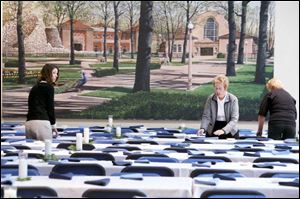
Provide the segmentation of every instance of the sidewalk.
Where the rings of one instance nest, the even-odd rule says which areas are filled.
[[[55,106],[57,117],[64,116],[69,113],[74,112],[79,112],[91,106],[99,105],[111,99],[109,98],[102,98],[81,96],[82,93],[104,88],[113,87],[122,87],[133,88],[135,77],[135,73],[123,74],[118,74],[113,76],[99,77],[92,77],[92,71],[89,66],[89,64],[98,62],[95,60],[83,60],[81,63],[82,70],[85,70],[89,81],[82,87],[83,92],[68,92],[55,95]],[[163,65],[161,69],[151,70],[151,77],[150,84],[151,88],[163,88],[185,90],[187,89],[188,66],[167,66]],[[29,92],[31,87],[12,90],[3,90],[3,94],[2,98],[3,104],[3,117],[25,117],[27,113],[27,103]],[[203,84],[210,82],[213,78],[215,76],[219,74],[224,74],[226,70],[226,65],[223,63],[212,63],[200,62],[202,63],[192,65],[193,83],[192,90]],[[64,61],[57,61],[57,63],[61,63]],[[51,63],[55,63],[55,61],[50,61]]]

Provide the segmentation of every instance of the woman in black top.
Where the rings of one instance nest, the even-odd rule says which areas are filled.
[[[37,84],[33,86],[30,92],[28,99],[28,109],[27,120],[25,124],[26,134],[26,138],[41,140],[52,139],[52,134],[57,135],[56,124],[55,112],[54,107],[54,86],[57,81],[59,77],[59,70],[58,66],[50,64],[45,64],[42,69]]]
[[[259,112],[258,121],[258,126],[257,137],[262,135],[263,126],[267,113],[270,112],[270,116],[268,124],[268,137],[277,140],[283,140],[289,138],[295,138],[296,128],[296,124],[295,120],[297,119],[296,100],[286,91],[283,88],[281,81],[277,79],[273,78],[267,82],[266,87],[270,92],[266,94],[261,103]]]

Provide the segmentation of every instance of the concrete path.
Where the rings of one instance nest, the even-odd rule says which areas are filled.
[[[102,98],[82,96],[79,94],[102,88],[115,87],[115,86],[133,88],[135,77],[135,73],[124,74],[120,74],[98,78],[92,76],[93,71],[88,64],[97,63],[97,60],[87,59],[89,60],[82,60],[81,64],[81,68],[85,71],[88,78],[88,82],[83,87],[80,93],[73,91],[55,95],[55,104],[57,117],[73,112],[79,112],[90,106],[102,104],[102,103],[111,99],[108,98]],[[151,70],[151,78],[150,82],[151,88],[165,88],[186,90],[187,86],[188,66],[167,66],[163,65],[161,69]],[[3,102],[3,117],[25,117],[27,113],[27,101],[30,88],[26,88],[9,90],[4,90],[2,98]],[[193,85],[192,89],[196,88],[202,84],[210,82],[215,75],[220,74],[225,74],[226,67],[224,63],[211,63],[204,62],[192,65],[192,69],[193,79],[192,78]],[[68,61],[49,61],[49,63],[55,63],[57,64],[68,63]],[[40,66],[44,64],[38,63],[34,63],[29,66],[32,67]]]

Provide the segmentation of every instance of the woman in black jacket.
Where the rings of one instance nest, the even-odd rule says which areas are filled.
[[[27,120],[25,124],[26,138],[41,140],[52,139],[53,134],[57,136],[56,122],[54,104],[54,87],[59,77],[59,70],[58,66],[51,64],[45,64],[42,69],[37,84],[33,86],[29,93],[28,102],[28,109]]]
[[[258,127],[257,136],[261,136],[262,134],[265,118],[268,112],[270,113],[270,116],[268,124],[268,137],[277,140],[283,140],[289,138],[295,138],[296,128],[296,124],[295,120],[297,119],[296,100],[285,90],[283,88],[281,81],[275,78],[273,78],[267,82],[266,87],[269,91],[264,97],[261,103],[258,115]]]

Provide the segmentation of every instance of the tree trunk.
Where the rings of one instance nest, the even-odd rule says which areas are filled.
[[[243,64],[244,58],[244,47],[245,39],[246,25],[247,9],[247,5],[249,1],[242,1],[242,13],[241,26],[240,39],[239,44],[238,59],[237,64]]]
[[[70,16],[70,65],[74,65],[75,64],[75,60],[74,45],[74,29],[73,24],[74,26],[73,22],[74,24],[73,16]]]
[[[255,82],[261,84],[265,84],[265,70],[266,60],[267,40],[267,34],[268,14],[268,9],[270,2],[271,1],[261,1],[260,15],[259,34],[258,48],[257,57],[256,67]]]
[[[134,59],[134,50],[133,47],[134,49],[134,45],[133,41],[134,43],[133,30],[133,15],[130,20],[130,38],[131,52],[131,59]]]
[[[105,22],[104,30],[103,41],[103,56],[105,60],[106,63],[107,61],[107,57],[106,52],[107,50],[106,45],[107,41],[106,43],[107,33],[107,24],[106,23],[108,22]]]
[[[22,11],[23,5],[23,1],[18,1],[17,20],[17,28],[18,46],[18,83],[20,84],[24,84],[25,82],[25,50],[24,43],[23,24]]]
[[[229,42],[227,52],[227,61],[226,76],[236,76],[235,67],[235,51],[236,47],[235,43],[236,37],[236,26],[234,16],[234,1],[228,1],[228,14],[229,32]]]
[[[153,18],[152,14],[153,8],[153,1],[141,1],[139,28],[140,27],[139,31],[138,46],[138,51],[136,67],[135,80],[133,91],[133,92],[144,91],[150,91],[150,72],[151,50],[152,37],[153,27]]]
[[[115,19],[115,23],[114,30],[115,28],[114,41],[114,53],[113,68],[117,69],[115,70],[118,71],[119,71],[119,52],[120,54],[119,49],[119,34],[118,36],[119,28],[119,17],[118,6],[115,1],[114,3],[114,7]]]
[[[187,5],[186,18],[185,32],[184,37],[183,52],[182,56],[181,63],[185,63],[186,59],[186,55],[187,41],[188,29],[188,25],[190,20],[189,13],[190,8],[189,1],[187,1]]]

